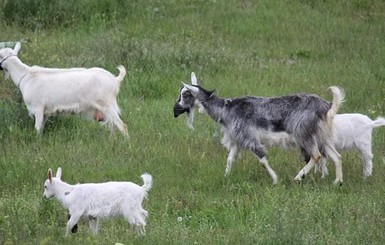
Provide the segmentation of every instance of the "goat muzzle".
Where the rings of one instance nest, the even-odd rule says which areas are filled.
[[[175,118],[182,114],[186,112],[190,112],[190,109],[189,108],[185,108],[178,103],[175,103],[174,107],[173,108],[174,116]]]

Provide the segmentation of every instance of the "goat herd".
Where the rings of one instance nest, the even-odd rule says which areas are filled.
[[[209,91],[199,86],[195,74],[191,73],[191,85],[184,83],[179,92],[179,97],[173,108],[175,117],[187,112],[187,124],[192,129],[194,112],[197,108],[219,123],[223,134],[222,143],[228,150],[228,154],[225,175],[230,173],[234,159],[241,148],[251,151],[271,176],[273,184],[277,184],[277,175],[270,165],[266,157],[268,147],[275,146],[300,149],[303,158],[307,163],[294,179],[300,181],[314,167],[322,173],[322,177],[328,174],[326,162],[330,157],[334,163],[336,176],[335,183],[343,183],[341,156],[338,151],[355,148],[360,152],[363,162],[363,177],[372,175],[372,154],[371,145],[372,129],[385,125],[385,118],[380,117],[373,121],[363,114],[336,114],[344,99],[344,91],[336,86],[329,87],[334,97],[331,103],[313,94],[299,94],[277,97],[254,97],[250,96],[226,99],[216,96],[213,91]],[[128,137],[127,128],[120,118],[120,110],[116,100],[121,84],[127,72],[123,66],[118,67],[119,73],[116,77],[106,70],[99,68],[80,68],[60,69],[26,65],[17,56],[21,46],[19,42],[12,48],[0,48],[0,70],[4,71],[6,79],[10,76],[14,83],[20,90],[30,116],[35,118],[35,129],[40,135],[48,117],[55,113],[76,113],[88,118],[100,121],[111,129],[115,127],[124,135]],[[51,169],[48,170],[48,177],[44,185],[44,197],[49,198],[55,196],[69,212],[66,233],[76,232],[78,220],[82,217],[88,218],[92,232],[97,234],[99,218],[122,215],[140,234],[145,234],[147,211],[142,208],[142,203],[152,185],[152,176],[146,173],[141,176],[144,183],[142,187],[130,182],[110,182],[95,184],[85,184],[69,185],[61,180],[62,169],[58,168],[55,178]]]

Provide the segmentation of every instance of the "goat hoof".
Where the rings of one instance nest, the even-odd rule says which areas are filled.
[[[72,227],[71,231],[72,233],[76,233],[78,229],[78,225],[76,224]]]
[[[335,180],[334,183],[336,185],[342,186],[342,182],[343,184],[342,180]]]
[[[298,175],[293,179],[296,181],[301,182],[305,177],[305,175]]]

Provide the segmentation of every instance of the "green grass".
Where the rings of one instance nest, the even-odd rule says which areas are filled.
[[[385,149],[385,128],[375,129],[373,136],[374,170],[372,177],[363,181],[361,161],[357,153],[343,153],[343,186],[333,186],[334,168],[329,164],[330,175],[324,179],[311,172],[300,186],[292,180],[302,166],[298,152],[271,148],[268,158],[279,179],[278,185],[273,187],[271,178],[250,153],[245,152],[235,161],[232,174],[227,178],[223,177],[227,152],[213,135],[219,128],[206,115],[196,115],[194,132],[186,127],[185,117],[173,119],[172,109],[182,81],[189,82],[190,73],[194,70],[201,85],[224,97],[247,95],[275,96],[301,92],[316,93],[330,101],[329,86],[338,85],[346,89],[346,100],[340,112],[359,112],[374,118],[385,113],[385,5],[381,0],[323,1],[302,0],[286,1],[229,0],[225,1],[178,0],[166,1],[149,0],[141,1],[34,1],[28,0],[0,2],[0,41],[24,40],[19,56],[26,64],[50,67],[103,67],[115,74],[117,65],[123,64],[128,72],[118,97],[123,119],[128,125],[130,140],[126,140],[118,133],[110,135],[109,131],[95,123],[72,116],[56,116],[46,125],[43,137],[36,136],[33,119],[29,118],[20,93],[11,81],[0,78],[0,244],[146,244],[382,244],[385,239]],[[149,212],[146,237],[132,235],[124,219],[104,220],[98,236],[92,236],[86,222],[81,222],[78,233],[64,239],[66,212],[56,200],[45,200],[42,196],[47,169],[63,167],[62,179],[71,184],[115,180],[127,180],[141,184],[140,175],[145,171],[153,175],[154,185],[143,205]]]

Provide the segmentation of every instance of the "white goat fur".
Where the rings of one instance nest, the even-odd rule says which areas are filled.
[[[116,216],[123,216],[134,229],[138,229],[139,233],[144,235],[146,223],[146,219],[148,212],[142,208],[142,203],[152,185],[152,176],[146,173],[141,176],[145,185],[141,186],[131,182],[118,182],[92,183],[71,185],[61,181],[62,170],[59,167],[55,178],[50,168],[48,171],[48,178],[44,184],[44,197],[49,198],[55,196],[69,212],[70,217],[67,223],[66,231],[66,235],[68,235],[73,226],[77,224],[78,220],[82,217],[88,218],[90,223],[90,228],[94,234],[97,234],[99,219]]]
[[[385,126],[385,118],[379,116],[376,120],[372,120],[365,115],[355,113],[353,114],[337,114],[334,119],[335,128],[334,129],[334,134],[335,146],[338,151],[354,150],[358,150],[360,154],[362,159],[363,175],[364,178],[368,177],[372,175],[372,160],[373,156],[372,151],[372,129],[378,127]],[[323,157],[319,164],[316,169],[322,172],[322,177],[325,177],[328,173],[326,162],[327,162],[327,158]]]
[[[49,116],[55,113],[73,113],[85,115],[90,118],[95,112],[100,111],[104,118],[104,123],[110,126],[111,131],[114,125],[125,135],[128,135],[126,126],[120,118],[120,110],[116,100],[120,86],[127,72],[123,66],[117,66],[120,72],[117,77],[113,76],[110,72],[100,68],[73,68],[67,69],[47,68],[36,66],[31,67],[23,63],[17,56],[18,52],[22,46],[18,42],[14,49],[8,48],[0,49],[0,65],[4,69],[6,77],[10,76],[14,83],[20,90],[27,108],[30,116],[35,118],[35,127],[38,133],[42,133],[45,122]]]

